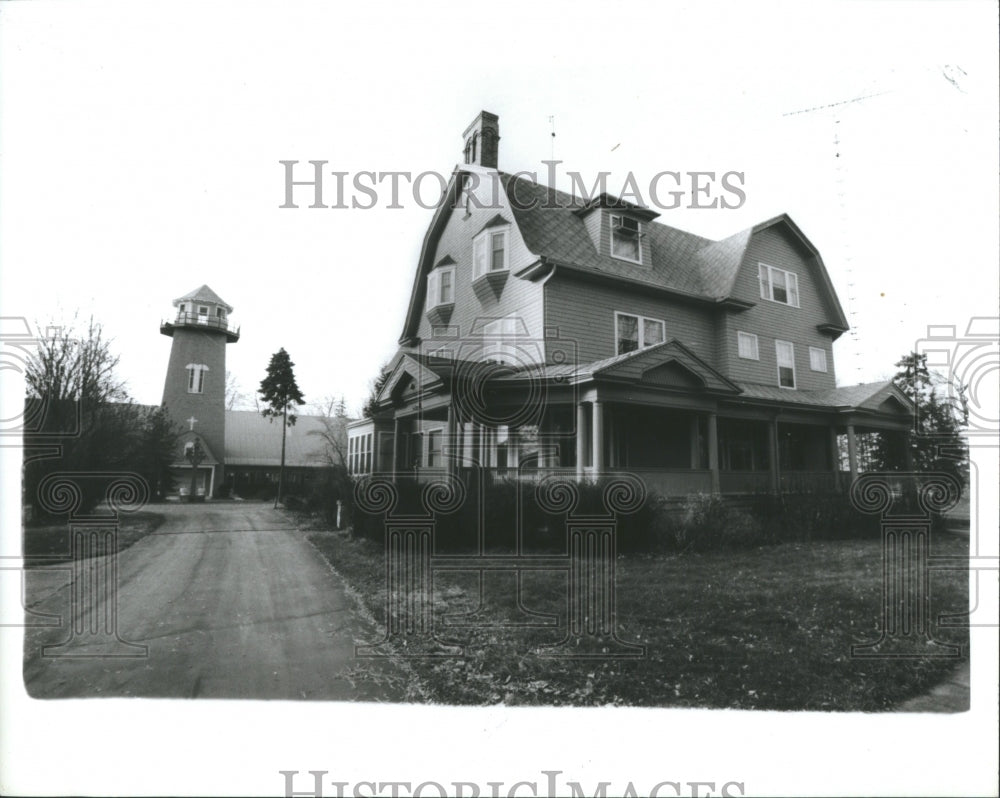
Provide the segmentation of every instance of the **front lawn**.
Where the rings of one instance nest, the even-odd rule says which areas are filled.
[[[24,526],[22,532],[22,550],[26,566],[62,563],[72,560],[70,528],[68,523],[51,520],[40,522],[33,522]],[[117,551],[124,550],[159,527],[163,522],[165,516],[154,512],[143,511],[121,516],[117,540]],[[111,527],[99,527],[102,531]]]
[[[618,634],[623,641],[645,645],[645,656],[637,659],[557,659],[540,657],[533,649],[558,642],[566,627],[566,574],[555,572],[527,572],[522,576],[523,605],[532,611],[558,614],[560,628],[443,630],[443,615],[474,611],[480,594],[476,573],[435,573],[433,603],[438,637],[467,645],[464,656],[439,659],[407,658],[431,701],[458,704],[619,705],[861,711],[882,711],[927,691],[958,664],[954,659],[852,659],[850,645],[874,642],[881,622],[882,564],[880,541],[855,540],[780,544],[752,549],[682,555],[622,555],[617,562]],[[330,532],[313,532],[309,539],[357,592],[380,624],[385,622],[385,566],[382,546]],[[963,571],[936,571],[931,573],[931,618],[968,608],[968,574]],[[968,556],[968,539],[941,534],[932,541],[932,555]],[[931,630],[935,640],[960,645],[963,657],[967,655],[967,630],[936,627]],[[517,606],[511,590],[489,608],[488,617],[517,617]]]

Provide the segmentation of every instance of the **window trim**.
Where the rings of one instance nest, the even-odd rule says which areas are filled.
[[[505,316],[492,319],[484,324],[482,328],[482,361],[497,360],[504,363],[510,359],[517,360],[516,351],[521,329],[521,315],[516,311]],[[513,331],[508,333],[504,329],[505,322],[513,327]],[[499,326],[492,331],[489,329],[495,325]],[[492,337],[496,340],[486,340]]]
[[[427,280],[427,308],[428,310],[441,306],[454,304],[455,300],[455,265],[449,265],[434,268],[428,273]],[[450,292],[450,298],[446,299],[442,299],[441,292],[442,282],[441,278],[444,273],[448,273],[451,277]]]
[[[624,214],[609,214],[609,253],[611,257],[630,263],[641,265],[643,264],[642,253],[642,239],[644,235],[642,222]],[[621,220],[627,218],[636,223],[636,230],[635,237],[637,244],[638,259],[635,259],[623,256],[615,253],[615,242],[616,220]]]
[[[444,426],[426,429],[421,433],[425,444],[424,449],[424,463],[426,467],[431,468],[444,467]],[[441,460],[441,464],[435,464],[432,460],[432,454],[434,451],[432,448],[432,441],[436,433],[439,437],[440,445],[436,451]]]
[[[817,372],[828,373],[828,360],[826,351],[824,348],[820,347],[809,346],[810,364],[810,370]],[[821,356],[822,368],[818,368],[816,365],[816,355]]]
[[[510,224],[505,224],[487,228],[474,237],[472,249],[472,260],[473,282],[483,279],[492,274],[497,274],[509,272],[510,266]],[[496,234],[503,236],[503,263],[502,267],[494,269],[492,265],[494,249],[493,244],[493,238]],[[483,265],[481,270],[477,250],[481,245],[483,249]]]
[[[630,351],[640,351],[646,348],[664,343],[666,340],[666,327],[665,320],[652,317],[642,316],[638,314],[619,311],[614,311],[614,348],[615,356],[627,353],[618,352],[620,339],[619,328],[619,317],[626,316],[637,319],[638,348]],[[662,337],[659,342],[652,344],[645,344],[645,321],[659,323],[662,333]]]
[[[188,364],[186,371],[188,372],[187,381],[187,393],[192,394],[204,394],[205,374],[210,370],[208,366],[203,364]]]
[[[759,339],[757,334],[741,331],[737,331],[737,352],[738,358],[743,359],[760,361],[759,346]],[[744,339],[749,340],[752,344],[752,354],[748,355],[742,354],[740,342]]]
[[[761,298],[773,302],[790,307],[800,308],[800,297],[797,273],[784,269],[778,268],[762,262],[758,262],[758,280]],[[773,275],[774,271],[785,275],[786,281],[785,291],[790,301],[793,295],[795,302],[783,301],[774,298],[774,284]],[[764,279],[765,269],[767,274],[766,283],[766,293]],[[794,283],[794,289],[791,288]]]
[[[778,387],[787,390],[793,390],[797,389],[797,375],[795,363],[795,351],[793,342],[776,339],[775,344],[776,364],[778,383]],[[782,385],[781,378],[781,368],[790,368],[792,373],[792,385]],[[790,366],[786,365],[782,366],[780,353],[782,345],[788,345],[790,354]]]

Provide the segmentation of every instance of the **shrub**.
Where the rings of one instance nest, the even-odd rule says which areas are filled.
[[[756,518],[745,510],[717,495],[693,494],[684,502],[681,520],[674,527],[675,540],[679,549],[704,551],[730,546],[756,545],[763,541],[762,527]]]

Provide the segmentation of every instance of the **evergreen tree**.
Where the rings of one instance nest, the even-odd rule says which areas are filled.
[[[362,409],[362,416],[368,419],[374,415],[376,408],[376,399],[379,392],[385,384],[390,375],[390,362],[385,362],[380,368],[378,376],[371,382],[370,393]]]
[[[914,470],[918,472],[945,472],[953,475],[964,484],[968,476],[968,447],[961,432],[968,422],[968,410],[965,386],[928,369],[925,353],[911,352],[895,363],[898,370],[892,380],[895,386],[915,404],[916,424],[908,442]],[[880,435],[873,455],[874,467],[885,471],[900,461],[889,436]]]
[[[287,427],[294,425],[297,417],[294,412],[295,407],[304,404],[304,398],[296,382],[293,369],[294,365],[285,349],[281,349],[271,357],[266,376],[261,382],[258,392],[264,406],[260,413],[271,420],[278,417],[282,418],[282,440],[278,487],[275,499],[275,508],[282,499],[285,462]]]

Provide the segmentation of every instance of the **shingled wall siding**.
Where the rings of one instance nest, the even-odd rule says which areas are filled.
[[[536,260],[535,256],[527,249],[514,221],[514,215],[508,206],[498,211],[496,207],[477,209],[473,204],[467,217],[463,208],[452,210],[430,263],[435,264],[448,254],[456,262],[455,275],[455,306],[448,325],[457,328],[457,335],[466,342],[479,337],[483,322],[516,312],[526,327],[528,336],[539,339],[543,338],[542,290],[541,285],[514,277],[513,273]],[[498,213],[511,223],[508,241],[510,270],[498,300],[487,286],[482,286],[478,292],[473,289],[473,239]],[[421,315],[418,333],[426,349],[447,344],[447,340],[434,337],[431,323],[426,317],[426,300]],[[488,180],[478,188],[482,205],[491,205],[494,201]],[[506,196],[501,189],[500,197],[501,203],[506,203]]]
[[[734,286],[733,296],[757,303],[754,307],[742,313],[728,314],[720,321],[719,362],[721,372],[734,381],[778,385],[775,339],[786,340],[795,344],[796,388],[806,390],[834,388],[836,383],[831,339],[817,330],[817,325],[835,320],[819,290],[820,280],[817,262],[780,227],[770,227],[754,235],[750,242]],[[760,298],[757,266],[760,262],[796,273],[798,277],[800,304],[798,308]],[[753,333],[758,336],[759,361],[738,358],[737,331]],[[827,356],[827,373],[810,370],[809,346],[824,348]]]
[[[589,282],[557,274],[545,284],[545,328],[559,327],[559,338],[575,340],[578,350],[579,363],[587,363],[616,355],[615,311],[664,320],[666,341],[675,337],[711,366],[715,361],[715,334],[711,311],[677,303],[636,290]]]

